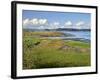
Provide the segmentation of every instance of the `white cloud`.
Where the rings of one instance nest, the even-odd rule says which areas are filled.
[[[26,26],[30,25],[33,26],[41,26],[49,24],[48,23],[47,19],[43,19],[33,18],[34,19],[29,19],[31,20],[27,19],[23,20],[23,25]]]
[[[72,24],[73,25],[71,21],[67,21],[66,23],[65,21],[64,27],[67,28],[72,28]]]
[[[67,28],[65,26],[61,26],[60,28]]]
[[[80,29],[84,29],[86,26],[84,21],[80,21],[75,24],[75,28]]]
[[[71,21],[67,21],[66,23],[65,21],[65,26],[72,26],[72,22]]]
[[[48,23],[47,19],[39,19],[38,21],[40,25],[44,25]]]
[[[39,26],[38,29],[44,29],[44,26]]]
[[[82,21],[80,21],[76,23],[76,26],[84,26],[86,24]]]
[[[61,23],[56,21],[54,22],[50,22],[52,23],[48,22],[48,20],[44,18],[38,18],[28,19],[29,18],[23,20],[23,24],[24,28],[28,28],[39,29],[51,29],[64,28],[70,28],[83,29],[90,29],[90,23],[85,23],[84,21],[80,21],[74,24],[70,21],[65,22],[64,25],[61,25]]]
[[[26,26],[29,24],[29,19],[25,19],[24,21],[23,19],[23,25]]]
[[[38,25],[39,23],[37,18],[34,18],[30,20],[29,23],[29,24],[34,25]]]
[[[53,25],[58,26],[61,24],[58,22],[54,22]]]
[[[60,23],[58,22],[54,22],[49,24],[50,26],[47,27],[50,29],[55,29],[60,27]]]

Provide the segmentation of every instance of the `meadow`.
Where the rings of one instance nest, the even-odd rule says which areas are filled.
[[[88,66],[92,65],[89,63],[91,63],[90,58],[91,60],[90,54],[91,56],[90,51],[90,43],[83,42],[79,41],[71,40],[55,39],[49,39],[45,37],[59,37],[63,35],[62,33],[56,32],[47,32],[49,31],[44,32],[40,31],[40,32],[23,31],[23,69],[33,69],[48,68],[52,68],[69,67],[79,67]]]

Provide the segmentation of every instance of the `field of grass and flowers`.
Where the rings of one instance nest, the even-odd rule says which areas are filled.
[[[90,43],[81,42],[79,41],[70,40],[54,39],[49,39],[44,37],[49,37],[54,36],[52,37],[57,37],[62,35],[62,33],[56,32],[25,32],[24,30],[23,35],[23,69],[33,69],[46,68],[50,68],[67,67],[76,67],[85,66],[89,66],[91,65],[90,58]]]

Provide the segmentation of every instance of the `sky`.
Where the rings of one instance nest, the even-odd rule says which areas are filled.
[[[89,13],[84,13],[68,12],[62,12],[46,11],[41,11],[27,10],[23,10],[22,16],[23,24],[23,28],[38,29],[50,29],[65,28],[69,28],[84,29],[90,29],[91,23],[91,14]]]

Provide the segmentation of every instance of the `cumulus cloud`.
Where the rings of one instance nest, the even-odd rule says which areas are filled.
[[[36,18],[32,19],[29,21],[29,24],[34,25],[38,25],[38,19]]]
[[[75,26],[77,29],[84,29],[86,26],[84,21],[80,21],[76,23]]]
[[[86,24],[82,21],[80,21],[76,23],[76,26],[84,26]]]
[[[47,28],[51,29],[55,29],[60,27],[60,23],[58,22],[54,22],[49,24],[51,25]]]
[[[31,20],[27,19],[23,20],[23,25],[27,25],[36,26],[42,26],[48,24],[48,23],[47,19],[43,19],[33,18],[34,19],[29,19]]]
[[[85,23],[84,21],[80,21],[76,23],[73,24],[71,21],[67,21],[63,24],[65,25],[61,25],[61,23],[56,21],[54,22],[50,22],[46,19],[44,18],[38,18],[28,19],[29,18],[23,20],[23,24],[24,28],[38,29],[51,29],[64,28],[70,28],[83,29],[90,29],[90,23]]]
[[[29,19],[25,19],[24,21],[23,19],[23,25],[26,26],[29,24]]]
[[[72,28],[72,24],[73,25],[71,21],[67,21],[66,23],[65,21],[64,27],[67,28]]]
[[[58,26],[61,24],[58,22],[54,22],[53,25]]]
[[[60,28],[67,28],[65,26],[61,26]]]
[[[48,23],[47,19],[39,19],[38,21],[40,25],[44,25]]]
[[[71,21],[67,21],[66,23],[65,21],[65,26],[72,26],[72,22]]]

